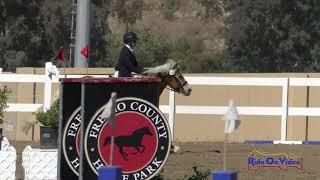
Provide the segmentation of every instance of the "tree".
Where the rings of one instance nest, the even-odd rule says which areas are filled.
[[[225,5],[223,0],[197,0],[197,1],[201,6],[202,4],[202,9],[199,10],[198,15],[204,23],[205,22],[211,21],[214,20],[216,18],[221,16],[224,15],[225,11]]]
[[[12,1],[6,0],[2,0],[1,3],[2,18],[1,19],[2,23],[1,28],[1,42],[0,46],[2,59],[1,62],[1,66],[4,67],[4,70],[11,70],[15,68],[11,66],[28,63],[28,59],[23,56],[27,56],[27,54],[22,52],[29,46],[33,47],[32,44],[35,41],[31,41],[32,34],[35,34],[35,28],[34,23],[36,23],[36,18],[30,18],[38,13],[37,5],[37,1],[31,2],[23,2],[14,0]]]
[[[1,0],[0,3],[0,34],[1,36],[5,36],[6,32],[6,23],[8,12],[7,14],[6,2],[5,4],[4,0]]]
[[[164,35],[155,33],[148,29],[144,29],[140,30],[133,30],[138,34],[139,39],[138,43],[134,50],[136,56],[139,63],[145,67],[151,67],[162,64],[169,58],[170,58],[169,54],[170,54],[172,48],[170,43]],[[122,35],[116,34],[111,34],[107,37],[108,47],[107,51],[110,56],[110,60],[111,66],[114,66],[118,60],[120,50],[123,46]]]
[[[89,63],[91,68],[92,67],[105,67],[110,66],[113,64],[110,60],[110,55],[108,52],[108,44],[107,37],[110,35],[111,31],[107,21],[108,17],[110,13],[110,5],[111,1],[102,2],[102,0],[101,1],[95,0],[97,1],[93,1],[93,5],[91,11],[91,21],[90,40],[91,54]]]
[[[63,3],[64,2],[43,0],[26,1],[12,0],[14,1],[4,0],[7,11],[8,12],[3,32],[6,32],[1,41],[6,42],[0,44],[0,48],[4,51],[3,55],[4,59],[1,63],[8,68],[4,70],[15,70],[16,66],[32,66],[34,67],[43,66],[44,62],[51,60],[56,51],[60,46],[64,46],[67,44],[69,37],[69,27],[67,23],[70,18],[65,16],[69,13],[68,5]]]
[[[125,27],[126,33],[129,29],[129,25],[135,24],[137,20],[142,18],[142,11],[144,7],[144,1],[142,0],[113,0],[113,4],[112,9],[111,11],[113,16],[117,17],[120,23],[124,23],[126,28]]]
[[[144,65],[146,67],[150,67],[162,64],[169,58],[170,51],[171,47],[168,41],[165,36],[161,34],[157,34],[153,32],[149,29],[144,29],[142,30],[135,30],[138,34],[139,40],[138,44],[135,48],[135,53],[140,63]]]
[[[320,70],[319,60],[320,58],[320,24],[318,15],[320,14],[320,1],[313,0],[309,1],[293,0],[289,1],[283,0],[228,0],[227,5],[227,11],[229,15],[226,20],[227,29],[226,32],[226,54],[227,60],[225,64],[230,70],[240,72],[294,72],[313,71]]]
[[[174,13],[179,10],[183,2],[182,0],[161,0],[161,10],[163,14],[165,19],[169,20],[173,20],[174,18]]]
[[[71,14],[71,1],[57,0],[53,1],[49,0],[44,0],[41,7],[39,17],[40,22],[39,27],[41,43],[44,48],[49,50],[46,51],[45,61],[50,61],[60,47],[68,47],[71,41],[70,37],[71,17],[70,12]],[[38,50],[43,50],[40,46]]]

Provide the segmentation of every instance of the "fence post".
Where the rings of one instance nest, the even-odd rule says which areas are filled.
[[[286,141],[287,139],[287,128],[288,110],[288,104],[289,86],[289,78],[285,78],[282,87],[282,107],[281,124],[281,141]]]
[[[169,125],[171,132],[172,143],[174,140],[174,124],[175,118],[176,108],[175,97],[175,93],[174,91],[170,91],[169,98]]]
[[[52,80],[49,76],[49,69],[51,68],[52,64],[51,62],[46,62],[45,67],[45,75],[44,90],[43,111],[47,111],[50,108],[51,104],[51,98],[52,84]]]

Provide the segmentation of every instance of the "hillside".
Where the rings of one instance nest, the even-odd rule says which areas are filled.
[[[216,20],[212,22],[206,23],[201,22],[201,19],[197,15],[200,10],[201,10],[201,6],[194,0],[149,0],[144,0],[144,6],[141,20],[138,20],[134,28],[145,28],[150,29],[154,32],[161,33],[165,34],[170,40],[175,40],[182,37],[185,37],[197,40],[201,40],[207,50],[222,49],[224,45],[224,42],[221,36],[221,31],[224,26],[223,20]],[[125,30],[124,24],[120,24],[114,17],[109,16],[108,22],[111,29],[112,33],[118,33],[122,34]],[[170,8],[166,7],[165,2],[173,2],[174,7],[170,6]]]

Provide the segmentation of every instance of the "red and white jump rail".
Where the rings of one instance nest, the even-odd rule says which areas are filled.
[[[288,143],[287,138],[287,124],[288,116],[320,116],[320,108],[310,107],[288,107],[288,97],[289,87],[296,86],[320,86],[320,78],[299,78],[281,77],[277,78],[257,77],[252,78],[250,77],[185,77],[189,84],[198,86],[205,85],[216,85],[226,86],[230,85],[235,86],[265,86],[282,87],[282,103],[281,107],[257,107],[239,106],[237,107],[240,115],[251,115],[274,116],[281,116],[281,135],[279,143]],[[51,79],[49,76],[52,71],[52,63],[46,63],[46,71],[45,75],[15,74],[0,74],[0,82],[24,82],[26,83],[31,82],[44,83],[44,104],[7,104],[10,106],[5,110],[8,112],[36,112],[41,106],[45,110],[50,108],[51,98],[52,83],[59,83],[58,79],[65,77],[62,75],[53,75]],[[176,106],[175,101],[175,93],[172,91],[169,98],[169,105],[159,105],[162,112],[169,114],[169,124],[171,128],[173,138],[174,136],[174,124],[175,114],[207,114],[222,115],[227,111],[227,106]],[[67,75],[71,78],[77,77],[81,77],[84,75]],[[94,77],[108,77],[106,76],[98,76],[94,75]]]

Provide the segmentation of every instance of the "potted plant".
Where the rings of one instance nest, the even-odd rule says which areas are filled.
[[[55,100],[52,105],[47,111],[40,111],[36,113],[35,112],[36,120],[36,121],[42,124],[44,126],[40,126],[40,147],[43,148],[57,148],[58,133],[59,119],[59,99]]]
[[[8,107],[7,103],[8,97],[11,92],[11,90],[6,86],[5,85],[3,89],[0,89],[0,124],[3,124],[4,112],[4,110]],[[0,143],[2,139],[2,130],[4,129],[0,128]]]

